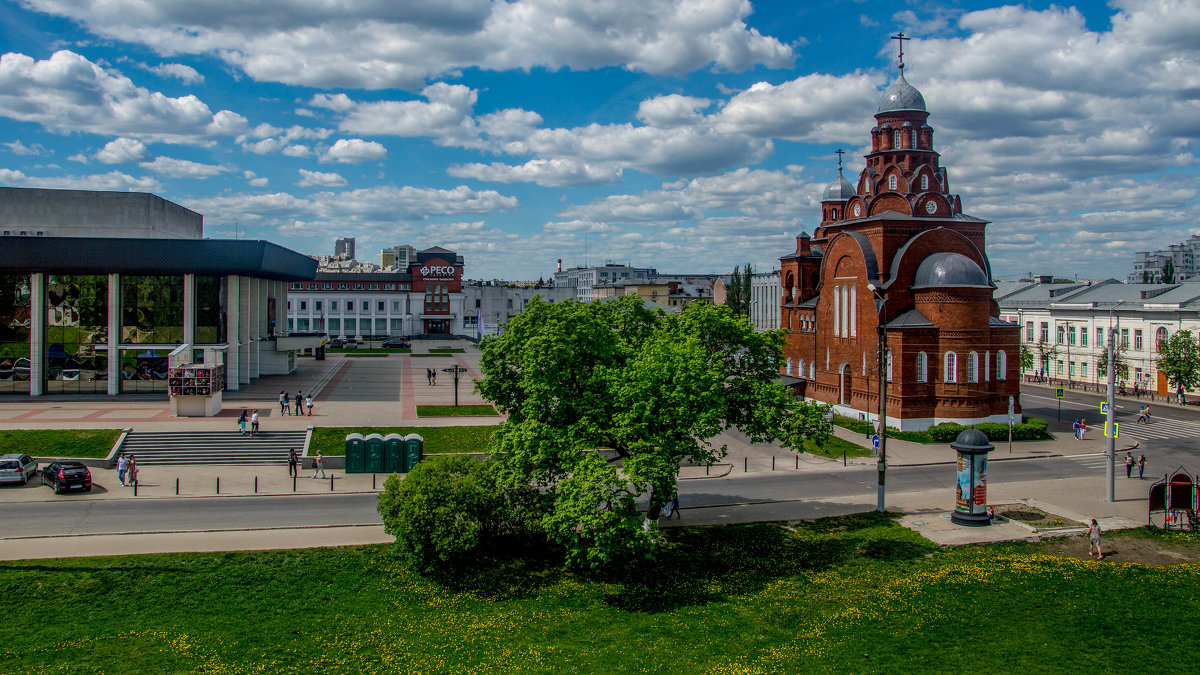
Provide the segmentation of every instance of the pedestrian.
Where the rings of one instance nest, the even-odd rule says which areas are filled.
[[[294,399],[295,411],[295,415],[303,415],[303,396],[302,391],[298,390]]]
[[[1086,432],[1086,419],[1080,418],[1079,436],[1079,440],[1084,440]]]
[[[1185,394],[1184,389],[1182,385],[1178,386],[1178,402],[1181,406],[1186,404],[1185,398]]]
[[[127,485],[131,485],[136,486],[138,483],[138,475],[139,471],[135,456],[131,454],[129,458],[128,466],[126,475],[127,481]]]
[[[680,519],[682,518],[680,510],[678,494],[676,493],[672,498],[672,510],[676,518]]]
[[[307,412],[308,416],[312,416],[313,402],[311,391],[305,398],[305,407],[307,408]]]
[[[432,368],[431,369],[431,378],[432,376],[431,384],[435,386],[436,386],[437,370]]]
[[[1136,380],[1133,389],[1134,396],[1139,399],[1140,399],[1140,394],[1138,381],[1137,383]]]
[[[1138,415],[1134,423],[1143,423],[1148,424],[1146,406],[1140,406]]]
[[[251,427],[250,432],[250,436],[253,437],[259,432],[259,415],[256,409],[252,414],[250,420]]]
[[[993,524],[994,519],[995,515],[994,508],[990,503],[987,507],[987,514],[989,525]]]
[[[238,422],[241,434],[244,435],[247,433],[247,428],[248,414],[246,409],[242,409]]]
[[[119,482],[123,488],[126,484],[125,479],[128,468],[129,460],[123,452],[118,459],[117,466]]]
[[[1080,440],[1080,420],[1076,418],[1073,422],[1073,433],[1076,440]]]
[[[279,401],[281,409],[281,414],[289,414],[289,400],[288,395],[285,390],[281,390],[279,397]]]
[[[1098,555],[1098,559],[1103,559],[1100,541],[1101,530],[1096,520],[1092,518],[1088,533],[1090,542],[1089,555]]]
[[[323,455],[318,451],[314,460],[314,472],[312,479],[317,479],[317,473],[320,472],[321,478],[325,478],[324,464]]]
[[[432,384],[432,369],[426,367],[427,386],[431,386]]]
[[[1144,453],[1141,453],[1137,461],[1137,464],[1139,472],[1139,479],[1143,479],[1144,471],[1146,463],[1146,459]]]
[[[663,505],[660,515],[668,520],[672,518],[673,512],[673,503],[670,501]]]
[[[1130,453],[1127,452],[1124,461],[1126,468],[1127,474],[1127,478],[1131,478],[1131,473],[1135,462]]]
[[[288,461],[288,466],[289,476],[298,475],[298,456],[294,448],[289,450]]]

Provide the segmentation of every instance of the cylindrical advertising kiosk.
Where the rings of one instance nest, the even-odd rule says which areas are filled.
[[[995,449],[984,433],[976,429],[966,429],[960,433],[950,447],[957,452],[956,506],[951,516],[952,522],[962,525],[973,526],[985,526],[990,524],[987,512],[986,476],[987,470],[987,454]]]

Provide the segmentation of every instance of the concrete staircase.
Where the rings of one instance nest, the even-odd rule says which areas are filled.
[[[119,450],[126,454],[133,454],[141,465],[169,465],[286,464],[289,450],[294,448],[299,455],[303,455],[308,431],[272,431],[262,432],[252,437],[232,431],[162,432],[129,432]]]

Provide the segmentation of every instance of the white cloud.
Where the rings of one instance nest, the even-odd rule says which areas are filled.
[[[695,124],[701,120],[700,111],[710,106],[712,101],[706,99],[672,94],[648,99],[641,102],[638,109],[637,118],[647,125],[665,128]]]
[[[619,182],[622,174],[621,168],[614,164],[598,165],[575,161],[571,159],[559,158],[560,159],[532,160],[516,167],[500,163],[483,164],[473,163],[448,167],[447,174],[457,177],[504,183],[531,182],[547,187],[611,184]]]
[[[357,164],[373,161],[379,161],[385,158],[387,154],[386,148],[381,143],[354,138],[355,139],[339,139],[331,147],[327,149],[322,157],[322,161],[335,161],[340,163]]]
[[[472,116],[478,93],[462,85],[451,85],[439,82],[424,88],[420,94],[428,101],[383,101],[359,104],[348,111],[340,126],[341,131],[365,135],[382,134],[408,137],[423,136],[433,137],[442,145],[470,146],[477,134]]]
[[[157,157],[150,161],[140,163],[140,166],[148,170],[174,178],[188,178],[200,180],[209,178],[231,170],[229,168],[216,165],[205,164],[192,161],[165,157]]]
[[[296,144],[285,147],[281,152],[282,155],[293,157],[306,157],[311,155],[312,153],[311,149],[306,145],[300,144]]]
[[[345,93],[331,94],[318,93],[314,95],[308,102],[308,106],[323,108],[339,112],[345,112],[354,108],[356,104]]]
[[[204,77],[192,67],[183,64],[175,63],[168,63],[148,68],[150,71],[163,77],[168,77],[177,79],[186,84],[198,84],[204,82]]]
[[[317,186],[332,187],[344,187],[347,183],[346,179],[340,175],[334,172],[316,172],[300,169],[301,180],[296,184],[301,187]]]
[[[761,64],[778,68],[792,65],[792,48],[744,24],[752,10],[749,0],[614,0],[583,5],[564,4],[555,0],[527,0],[493,3],[482,0],[436,0],[396,3],[316,3],[305,0],[277,0],[269,5],[222,0],[200,3],[147,3],[143,0],[24,0],[27,7],[72,19],[105,38],[144,44],[162,54],[210,54],[236,66],[255,79],[316,87],[419,88],[426,81],[474,67],[491,70],[623,67],[634,71],[681,75],[710,65],[716,69],[739,71]]]
[[[137,178],[118,171],[111,171],[107,173],[76,176],[61,176],[45,177],[29,176],[20,171],[8,169],[0,169],[0,184],[22,187],[61,189],[155,192],[161,190],[161,183],[150,177]]]
[[[111,164],[139,162],[148,158],[150,154],[144,143],[135,139],[121,137],[109,142],[95,154],[95,159],[104,164]]]
[[[71,51],[58,51],[46,60],[37,61],[23,54],[10,53],[0,56],[0,116],[36,123],[51,131],[63,134],[83,132],[171,143],[207,144],[216,139],[239,134],[247,124],[245,118],[228,110],[213,112],[197,97],[190,95],[174,98],[136,86],[126,77],[112,73]]]
[[[46,150],[42,145],[35,143],[30,146],[26,146],[19,139],[11,142],[7,142],[0,144],[6,146],[14,155],[39,155]]]
[[[269,183],[269,179],[266,177],[257,177],[259,178],[254,178],[248,181],[248,184],[254,187],[266,187]]]

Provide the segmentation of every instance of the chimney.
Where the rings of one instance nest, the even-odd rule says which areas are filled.
[[[560,273],[562,272],[562,259],[558,259],[557,262],[558,263],[557,272]]]
[[[796,250],[796,255],[806,256],[810,255],[811,251],[810,246],[810,238],[807,232],[801,232],[796,238],[797,243]]]

